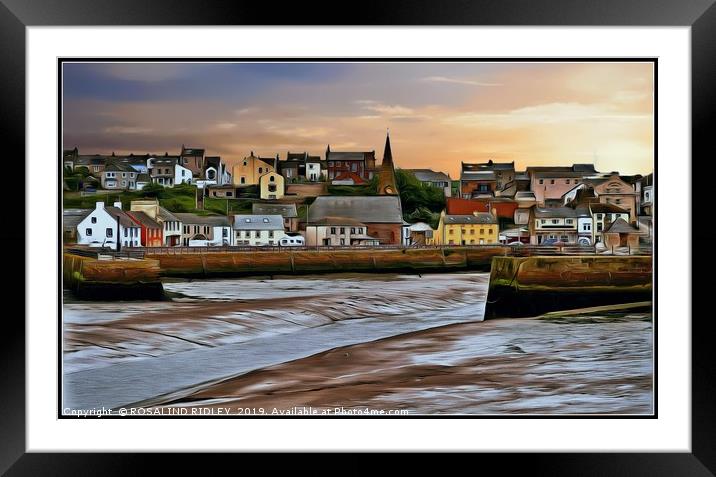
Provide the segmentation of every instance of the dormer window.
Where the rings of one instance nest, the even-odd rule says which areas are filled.
[[[269,219],[267,218],[263,218],[263,222],[265,223],[269,223]]]
[[[247,223],[251,223],[251,219],[250,218],[246,218],[245,221]]]

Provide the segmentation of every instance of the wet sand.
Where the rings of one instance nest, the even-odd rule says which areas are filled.
[[[164,285],[176,297],[166,302],[65,303],[65,399],[85,405],[135,405],[157,409],[228,409],[230,413],[285,414],[299,408],[386,411],[402,410],[410,414],[648,414],[652,413],[652,326],[649,314],[641,310],[593,313],[589,316],[560,315],[541,319],[503,319],[481,322],[488,276],[479,272],[427,275],[349,275],[255,279],[172,281]]]
[[[652,413],[651,325],[648,314],[634,313],[624,318],[606,317],[583,320],[553,322],[533,319],[508,319],[447,326],[336,349],[206,386],[171,402],[155,403],[167,407],[227,408],[233,413],[253,412],[269,414],[290,412],[293,407],[328,409],[406,410],[411,414],[646,414]]]

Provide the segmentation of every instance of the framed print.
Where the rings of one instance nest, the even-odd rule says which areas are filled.
[[[683,191],[692,190],[690,153],[704,147],[713,100],[712,32],[716,11],[709,2],[651,7],[635,2],[594,6],[555,1],[539,11],[526,1],[517,12],[503,3],[408,10],[404,5],[359,12],[349,26],[255,26],[288,23],[287,11],[268,18],[259,6],[208,7],[188,21],[192,6],[152,4],[138,17],[115,5],[99,11],[80,2],[61,8],[8,2],[3,11],[6,74],[3,104],[12,151],[25,151],[26,324],[7,340],[27,349],[8,347],[7,404],[2,411],[7,467],[18,476],[49,464],[75,474],[85,463],[59,452],[232,451],[409,451],[548,452],[538,461],[541,472],[553,475],[614,473],[617,465],[639,475],[708,474],[714,467],[710,361],[701,342],[709,336],[691,316],[691,206]],[[93,466],[109,469],[118,461],[95,455]],[[600,456],[555,453],[612,452]]]

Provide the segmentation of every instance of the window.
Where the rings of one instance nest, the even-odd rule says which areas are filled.
[[[355,234],[355,228],[353,227],[351,227],[350,232],[351,230],[351,234]]]
[[[92,230],[91,228],[87,228],[85,232],[86,236],[92,236]]]
[[[598,221],[604,220],[603,219],[603,214],[597,214],[596,217]]]
[[[491,229],[488,229],[488,234],[491,235],[493,234],[493,229],[489,228]]]
[[[542,219],[540,220],[541,224],[546,224],[546,220],[544,219]]]
[[[550,184],[555,184],[555,180],[553,179],[551,179],[550,182]]]
[[[568,242],[568,236],[564,235],[563,234],[560,238],[562,242]]]
[[[125,238],[129,236],[128,235],[129,229],[125,228],[124,231],[124,236]]]
[[[269,177],[269,181],[271,182],[275,182],[275,178],[273,175]]]
[[[351,171],[356,172],[357,170],[357,165],[355,162],[351,164]]]
[[[268,236],[269,238],[273,238],[274,236],[274,231],[272,230],[268,232]]]
[[[260,231],[256,230],[255,233],[255,238],[260,238]]]
[[[226,191],[226,195],[227,197],[231,197],[233,196],[233,192],[232,191],[228,191],[227,193]]]
[[[106,237],[110,238],[113,237],[113,229],[111,228],[107,228],[106,231]]]
[[[480,230],[480,235],[484,235],[485,230],[482,228]]]
[[[336,234],[336,229],[335,227],[331,227],[331,234]]]
[[[243,166],[247,166],[247,161],[243,161]]]
[[[475,234],[475,230],[474,229],[470,229],[470,234],[473,235]]]
[[[97,218],[96,217],[92,217],[91,219],[91,223],[94,224],[98,223],[97,222]]]
[[[450,235],[454,234],[454,229],[450,228],[449,230],[449,234],[452,234]]]
[[[240,179],[240,184],[245,184],[246,182],[246,178],[242,176]]]
[[[340,240],[340,245],[345,245],[345,240],[346,239],[342,238]]]
[[[544,180],[543,179],[539,179],[539,184],[543,184],[544,182]]]
[[[363,229],[360,227],[357,229],[358,233],[358,234],[362,234],[363,233]]]
[[[340,230],[340,234],[343,234],[341,235],[345,234],[345,227],[341,227]]]
[[[573,224],[573,219],[566,219],[566,223],[569,224]]]
[[[552,224],[558,224],[558,219],[552,219]]]
[[[263,168],[261,167],[259,167],[258,172],[260,174],[264,173],[263,172]]]
[[[126,178],[126,173],[123,172],[122,175],[123,178]]]
[[[564,182],[569,185],[570,184],[570,180],[568,179]]]

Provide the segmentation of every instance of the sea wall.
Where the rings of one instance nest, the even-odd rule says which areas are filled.
[[[402,271],[429,272],[467,270],[489,270],[492,257],[505,253],[504,247],[495,246],[476,249],[461,248],[447,249],[436,248],[432,249],[342,250],[322,250],[235,252],[158,254],[150,256],[159,261],[162,276],[190,277],[237,276],[275,274],[296,274],[350,272],[393,272]]]
[[[101,300],[108,299],[159,299],[163,297],[163,288],[159,278],[160,274],[159,261],[152,259],[138,259],[103,260],[65,253],[63,257],[63,282],[64,288],[71,290],[80,298]]]
[[[494,256],[492,262],[485,318],[531,316],[551,311],[594,306],[652,300],[652,256],[548,256],[514,257]]]

